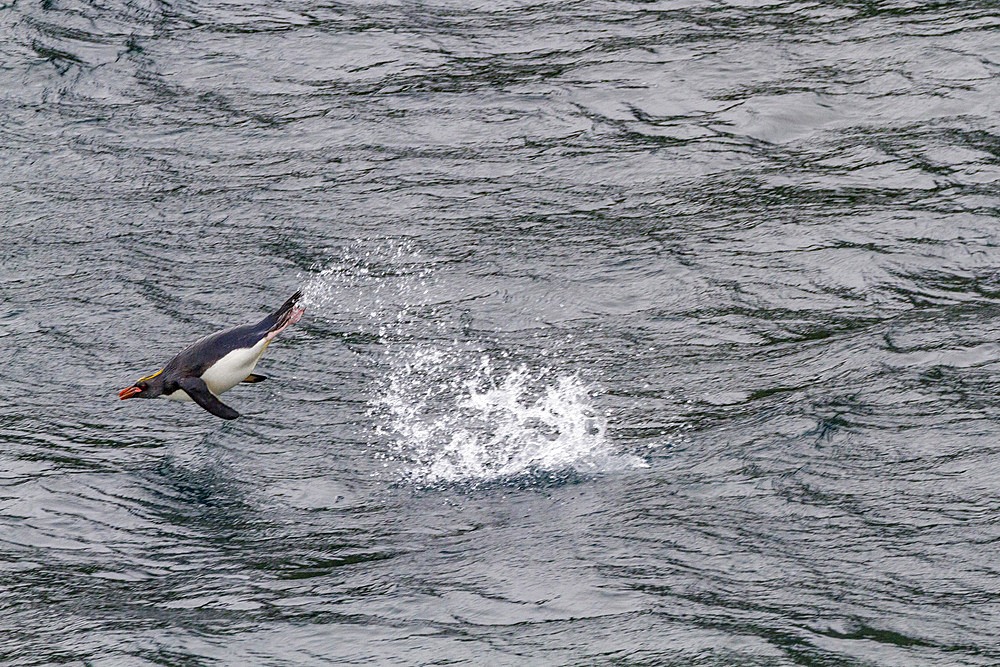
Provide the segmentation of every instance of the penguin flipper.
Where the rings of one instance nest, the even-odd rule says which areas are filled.
[[[247,383],[255,383],[262,382],[268,378],[265,376],[252,373],[240,382]]]
[[[178,384],[196,403],[209,412],[221,418],[229,420],[239,417],[240,413],[223,403],[214,395],[210,392],[205,382],[199,377],[188,376],[179,380]]]

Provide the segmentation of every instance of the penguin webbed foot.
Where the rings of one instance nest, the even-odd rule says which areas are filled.
[[[262,382],[268,378],[262,375],[250,373],[245,379],[240,382],[245,383],[257,383]]]
[[[178,381],[178,385],[200,406],[214,415],[224,419],[231,420],[240,416],[239,412],[220,401],[215,395],[211,393],[203,380],[199,377],[189,376]]]
[[[304,294],[299,290],[280,307],[273,313],[264,320],[261,324],[267,326],[268,330],[266,335],[269,341],[272,339],[287,327],[298,322],[304,312],[305,308],[299,302]]]

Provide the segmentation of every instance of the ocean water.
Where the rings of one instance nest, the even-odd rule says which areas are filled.
[[[0,6],[0,592],[0,663],[94,665],[1000,665],[1000,440],[1000,15],[989,2],[663,0],[651,2],[227,2],[8,0]],[[301,288],[307,313],[271,345],[257,369],[268,382],[237,387],[222,398],[244,415],[227,423],[191,404],[118,399],[115,395],[203,334],[259,319]]]

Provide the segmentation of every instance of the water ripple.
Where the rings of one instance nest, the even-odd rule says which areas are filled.
[[[363,3],[16,0],[0,7],[0,362],[0,662],[428,663],[997,664],[995,609],[997,328],[998,18],[986,3],[724,1]],[[259,369],[270,379],[226,394],[245,416],[224,424],[192,405],[116,400],[115,392],[207,332],[262,317],[299,285],[307,289],[307,317],[270,347]]]

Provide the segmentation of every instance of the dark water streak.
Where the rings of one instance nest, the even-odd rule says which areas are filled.
[[[16,664],[373,664],[997,664],[997,564],[1000,462],[996,443],[999,330],[1000,19],[992,2],[873,2],[229,3],[8,0],[0,6],[0,471],[0,661]],[[274,308],[295,287],[332,265],[331,296],[267,354],[262,369],[271,381],[230,395],[246,418],[226,425],[184,405],[118,403],[113,395],[192,338]],[[589,404],[564,391],[551,409],[511,426],[494,403],[472,418],[460,395],[474,379],[500,386],[523,368],[530,378],[519,402],[523,410],[568,376],[594,387]],[[506,478],[472,445],[510,426],[499,453],[522,453],[550,438],[563,463],[530,465]],[[559,429],[576,424],[567,407],[607,428],[585,444],[607,446],[610,458],[589,458]],[[386,409],[420,406],[409,439],[388,423]],[[464,472],[434,478],[427,466],[471,455]],[[441,431],[466,439],[452,455]]]

